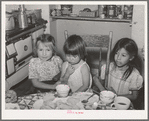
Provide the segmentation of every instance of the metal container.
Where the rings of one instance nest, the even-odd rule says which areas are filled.
[[[114,5],[108,5],[108,9],[106,10],[108,10],[107,14],[108,18],[114,18],[115,16],[115,12],[116,8],[115,10],[116,6]]]
[[[15,22],[13,14],[11,13],[6,12],[6,16],[5,21],[6,22],[5,25],[5,30],[11,30],[15,29]]]
[[[25,29],[24,28],[28,27],[27,17],[25,13],[24,12],[20,12],[18,16],[19,26],[19,28]]]
[[[20,11],[18,15],[19,28],[25,29],[24,28],[28,27],[28,22],[26,12],[24,6],[25,5],[20,5],[20,9],[19,7]]]

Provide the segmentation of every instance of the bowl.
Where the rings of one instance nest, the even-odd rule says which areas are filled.
[[[127,98],[127,97],[121,96],[119,96],[114,99],[114,103],[112,104],[111,105],[112,108],[114,105],[114,109],[119,110],[127,110],[130,106],[131,102],[130,99]]]
[[[116,95],[116,94],[111,91],[104,91],[100,92],[100,99],[103,103],[108,104],[114,101],[114,99]]]
[[[56,89],[58,96],[63,97],[67,97],[70,89],[71,88],[67,85],[63,84],[60,84],[56,86]]]

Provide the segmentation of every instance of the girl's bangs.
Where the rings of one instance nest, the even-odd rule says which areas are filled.
[[[45,47],[50,47],[48,48],[53,49],[54,47],[53,43],[51,42],[44,42]]]
[[[72,49],[68,48],[64,50],[66,54],[77,55],[78,53],[78,49],[77,51],[74,47],[73,49],[71,48]]]

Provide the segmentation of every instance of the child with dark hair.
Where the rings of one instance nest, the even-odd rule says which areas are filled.
[[[66,59],[67,61],[63,63],[62,67],[61,78],[61,79],[59,80],[64,81],[70,86],[72,92],[81,92],[86,91],[91,87],[92,83],[92,78],[90,73],[90,69],[88,65],[85,61],[86,55],[86,46],[85,42],[80,36],[76,35],[72,35],[68,37],[64,44],[63,49],[66,56]],[[64,77],[66,78],[63,78]]]
[[[131,39],[127,38],[123,38],[119,40],[114,47],[112,52],[111,55],[111,62],[109,67],[109,71],[108,80],[107,89],[112,91],[116,93],[119,96],[124,96],[130,99],[130,100],[134,100],[137,98],[138,94],[138,90],[142,87],[143,79],[138,70],[137,64],[135,63],[138,58],[138,48],[136,42]],[[95,76],[93,79],[94,82],[100,91],[102,91],[106,89],[103,84],[104,82],[106,64],[101,67],[101,74],[99,78]]]

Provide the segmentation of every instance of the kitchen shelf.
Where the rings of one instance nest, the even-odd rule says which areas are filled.
[[[89,21],[95,21],[108,22],[120,22],[127,23],[131,23],[131,20],[129,19],[121,19],[113,18],[111,19],[107,18],[103,19],[96,17],[92,18],[94,17],[90,18],[92,17],[84,17],[74,16],[76,17],[70,16],[51,16],[52,20],[60,19],[67,20],[76,20]]]

